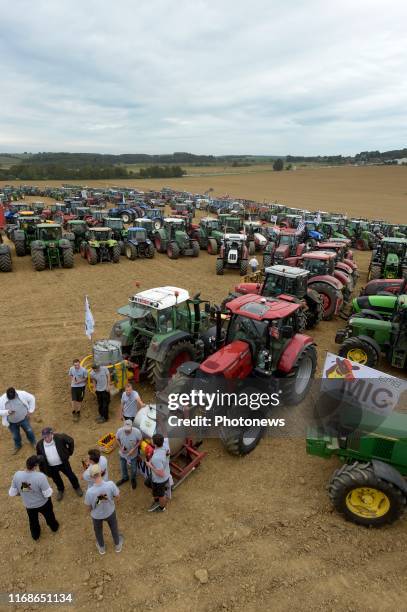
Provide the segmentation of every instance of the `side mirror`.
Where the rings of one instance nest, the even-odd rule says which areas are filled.
[[[281,329],[281,334],[282,338],[286,339],[290,339],[293,337],[294,333],[294,331],[291,325],[283,325]]]
[[[211,312],[211,307],[209,303],[207,301],[204,306],[204,309],[205,313],[210,314]]]

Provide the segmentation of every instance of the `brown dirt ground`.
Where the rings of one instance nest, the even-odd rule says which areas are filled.
[[[0,539],[4,562],[0,578],[0,592],[48,591],[75,592],[75,610],[105,609],[109,606],[114,611],[140,610],[191,611],[325,610],[346,611],[405,610],[406,543],[404,521],[378,531],[362,529],[345,522],[331,510],[324,486],[337,463],[307,456],[303,439],[265,439],[252,454],[240,460],[227,455],[218,441],[204,442],[208,455],[199,469],[178,489],[166,515],[146,514],[150,494],[142,485],[135,491],[124,487],[117,514],[126,540],[121,555],[115,554],[108,535],[108,552],[102,559],[96,551],[91,523],[84,505],[68,486],[64,501],[53,504],[62,529],[55,536],[45,526],[39,543],[33,543],[29,536],[27,518],[19,500],[7,498],[9,481],[31,450],[26,443],[20,455],[11,456],[12,440],[6,429],[0,427],[0,459],[3,465],[2,510]],[[220,278],[214,275],[215,259],[202,252],[198,260],[187,258],[172,262],[163,254],[153,260],[131,262],[123,258],[119,265],[108,264],[91,267],[77,255],[74,269],[33,272],[29,258],[13,258],[14,272],[0,277],[1,390],[12,384],[35,393],[38,404],[33,423],[37,435],[45,423],[74,436],[77,445],[72,462],[75,472],[80,472],[80,460],[103,432],[114,431],[119,422],[116,417],[108,428],[95,425],[96,408],[94,399],[87,396],[80,425],[71,423],[67,371],[73,357],[87,355],[90,345],[83,332],[83,296],[88,293],[96,322],[96,337],[107,337],[117,310],[135,290],[136,279],[145,288],[172,283],[218,302],[239,278],[232,270]],[[320,366],[326,350],[335,351],[334,332],[343,323],[339,320],[321,325],[314,335],[318,346]],[[360,197],[358,213],[371,213],[371,190]],[[357,255],[364,283],[369,257],[368,252]],[[375,199],[384,201],[389,194],[379,186],[383,176],[379,168]],[[202,567],[208,571],[209,583],[199,584],[193,573]],[[109,459],[112,478],[120,476],[116,452]],[[306,190],[311,171],[306,171],[304,188],[293,189],[293,199]],[[338,183],[333,183],[331,202],[338,202]],[[151,398],[151,389],[141,387],[143,399]],[[117,415],[118,397],[112,401],[113,412]],[[322,183],[331,171],[323,170]],[[247,185],[245,195],[255,196]]]

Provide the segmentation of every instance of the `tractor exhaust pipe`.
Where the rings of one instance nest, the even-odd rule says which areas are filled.
[[[216,347],[217,351],[221,346],[222,342],[221,330],[222,332],[222,325],[221,310],[217,305],[215,313],[216,329]]]

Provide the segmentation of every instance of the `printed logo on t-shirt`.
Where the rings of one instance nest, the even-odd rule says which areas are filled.
[[[106,470],[104,470],[101,472],[101,476],[104,477],[106,473]]]
[[[109,501],[107,495],[108,494],[102,494],[98,496],[96,502],[96,506],[100,504],[101,503],[107,502]]]
[[[21,491],[23,492],[27,492],[32,490],[31,484],[26,482],[22,482],[21,485]]]

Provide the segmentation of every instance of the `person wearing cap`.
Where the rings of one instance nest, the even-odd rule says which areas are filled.
[[[102,455],[99,449],[95,448],[88,451],[88,459],[82,463],[85,469],[82,475],[82,479],[88,483],[88,487],[92,486],[93,482],[90,473],[90,469],[92,465],[99,465],[101,471],[101,475],[104,481],[109,481],[108,468],[108,462],[106,457]]]
[[[9,497],[20,496],[28,514],[29,523],[31,535],[34,540],[39,540],[41,529],[38,515],[42,514],[47,524],[54,533],[58,530],[59,524],[55,516],[51,498],[52,490],[46,477],[43,473],[36,471],[39,464],[39,459],[35,454],[27,459],[25,469],[18,471],[14,474],[9,492]]]
[[[121,398],[121,410],[120,417],[124,420],[130,420],[133,422],[136,415],[137,411],[145,405],[142,401],[137,391],[135,391],[131,383],[127,383],[124,391]]]
[[[18,453],[22,447],[22,442],[20,428],[23,429],[31,445],[35,448],[36,438],[30,423],[30,416],[35,410],[35,397],[31,394],[22,390],[17,390],[12,386],[5,391],[7,392],[0,397],[0,415],[2,418],[2,424],[6,427],[8,427],[13,438],[15,448],[13,454]]]
[[[69,374],[71,382],[71,391],[72,413],[73,419],[76,423],[80,418],[81,406],[84,398],[88,377],[88,373],[87,369],[81,366],[79,359],[74,359],[73,364],[69,370]]]
[[[113,481],[104,481],[101,472],[100,464],[92,464],[89,469],[89,474],[93,484],[88,489],[84,501],[89,508],[93,523],[96,540],[96,547],[100,554],[104,555],[106,551],[103,532],[103,524],[105,520],[108,523],[115,546],[115,552],[120,553],[122,549],[123,539],[119,532],[115,508],[115,499],[118,500],[120,495],[119,490]]]
[[[132,488],[135,489],[137,485],[137,458],[139,446],[142,439],[142,435],[139,429],[134,427],[132,420],[128,419],[124,423],[123,427],[119,428],[115,435],[119,446],[119,453],[121,472],[121,479],[116,482],[118,487],[129,480],[128,466],[130,466],[130,475]]]
[[[42,431],[42,438],[37,444],[36,448],[37,454],[41,459],[41,467],[44,472],[51,477],[57,487],[57,501],[61,501],[64,495],[64,483],[60,475],[61,471],[69,480],[75,492],[78,496],[82,496],[83,492],[81,488],[78,480],[71,467],[69,459],[72,455],[74,451],[74,442],[73,438],[63,433],[55,433],[51,427],[45,427]]]
[[[105,423],[109,418],[110,391],[111,379],[109,369],[105,366],[101,366],[97,363],[93,363],[90,378],[92,382],[93,390],[96,394],[98,404],[99,416],[96,420],[99,423]]]

